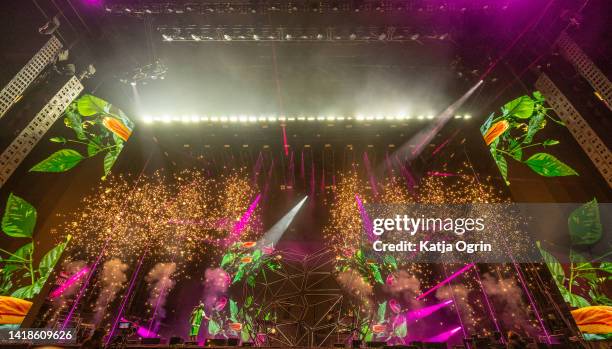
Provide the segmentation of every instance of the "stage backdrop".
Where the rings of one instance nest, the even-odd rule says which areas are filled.
[[[15,173],[16,178],[4,188],[2,199],[5,203],[1,223],[3,237],[0,246],[0,265],[2,272],[0,276],[0,327],[18,327],[30,310],[33,300],[43,289],[71,238],[69,234],[64,240],[54,242],[44,222],[38,222],[37,205],[48,207],[42,217],[52,216],[60,199],[56,197],[55,187],[76,187],[67,199],[79,201],[79,194],[85,195],[84,188],[95,186],[99,180],[106,178],[131,135],[134,124],[122,111],[106,101],[93,95],[86,94],[73,102],[65,111],[62,120],[65,128],[60,125],[54,125],[48,133],[47,142],[42,141]],[[89,171],[84,171],[76,176],[62,173],[74,170],[78,166],[84,166],[89,162],[97,168],[97,176],[92,177],[87,175]],[[33,194],[27,177],[37,177],[31,179],[44,184]],[[33,200],[24,199],[21,190]],[[62,276],[53,282],[61,284]],[[58,195],[64,195],[71,190],[65,190]],[[60,149],[52,152],[53,147]],[[42,177],[36,173],[44,173]]]
[[[573,317],[586,339],[599,339],[612,338],[612,303],[609,285],[612,275],[611,251],[604,233],[611,228],[606,227],[597,198],[601,193],[588,184],[599,180],[599,174],[589,170],[589,159],[575,143],[564,124],[545,104],[544,97],[536,90],[532,95],[521,96],[503,105],[500,111],[489,116],[481,127],[481,132],[501,175],[513,194],[529,191],[529,185],[538,185],[551,191],[550,197],[562,197],[573,201],[582,200],[586,194],[590,199],[567,216],[567,230],[560,232],[559,241],[569,241],[569,247],[563,255],[553,252],[554,245],[549,242],[538,242],[538,247],[563,297],[572,310]],[[574,186],[583,189],[580,195],[570,189]],[[574,177],[555,180],[550,177]],[[533,196],[534,201],[542,198]]]

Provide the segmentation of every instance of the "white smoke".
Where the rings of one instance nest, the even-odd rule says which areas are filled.
[[[95,305],[94,323],[99,324],[103,317],[109,304],[116,298],[117,294],[124,286],[127,281],[126,270],[128,269],[128,265],[124,263],[118,258],[114,258],[105,262],[103,266],[99,281],[101,288],[101,290]]]
[[[349,293],[354,296],[364,297],[368,297],[372,295],[373,291],[373,287],[363,279],[363,277],[357,272],[353,270],[349,270],[338,273],[337,279],[340,285]]]
[[[150,308],[154,310],[154,320],[158,319],[160,321],[164,319],[166,314],[165,309],[166,298],[168,294],[174,286],[175,282],[172,277],[176,270],[176,263],[172,262],[168,263],[157,263],[149,272],[146,276],[145,279],[148,285],[149,293],[149,297],[147,303]]]
[[[482,285],[487,294],[495,303],[495,308],[496,314],[505,324],[510,325],[514,324],[519,318],[519,314],[524,313],[527,308],[523,300],[523,291],[514,278],[497,279],[489,273],[486,273],[482,278]]]
[[[471,326],[475,325],[473,321],[475,317],[475,313],[473,308],[469,299],[469,295],[470,291],[465,285],[452,285],[448,285],[440,288],[436,291],[436,298],[442,301],[452,299],[455,301],[453,306],[459,309],[460,315],[464,326]]]
[[[221,268],[207,268],[205,272],[205,304],[210,307],[214,306],[220,296],[227,292],[230,282],[229,275]]]

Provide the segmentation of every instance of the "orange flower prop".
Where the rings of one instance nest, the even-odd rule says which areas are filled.
[[[373,332],[376,333],[381,333],[385,332],[386,328],[386,326],[382,324],[374,324],[372,328]]]
[[[104,117],[102,121],[103,125],[109,130],[125,141],[127,141],[131,134],[131,130],[119,120],[115,118],[111,117]]]
[[[257,243],[252,241],[248,242],[243,242],[242,245],[243,248],[251,248],[255,246],[256,246]]]
[[[4,296],[0,296],[0,325],[11,324],[21,324],[21,323],[32,306],[32,302],[13,297]]]
[[[230,323],[229,326],[231,330],[236,331],[240,331],[242,328],[242,324],[240,323]]]
[[[246,257],[242,257],[240,261],[242,262],[240,263],[248,263],[252,262],[252,257],[248,256],[244,256]]]
[[[603,334],[612,333],[612,307],[608,306],[588,306],[571,311],[573,317],[580,330],[585,333],[598,334]]]
[[[487,145],[489,145],[509,128],[509,123],[505,120],[501,120],[492,125],[486,132],[483,137]]]

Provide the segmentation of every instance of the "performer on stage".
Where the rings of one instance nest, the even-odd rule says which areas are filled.
[[[209,319],[205,312],[205,306],[201,301],[193,310],[190,316],[189,320],[191,325],[190,329],[190,333],[189,335],[190,341],[197,341],[198,333],[199,335],[200,328],[203,318],[207,320]]]

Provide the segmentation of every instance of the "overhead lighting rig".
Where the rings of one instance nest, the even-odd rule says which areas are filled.
[[[209,1],[195,2],[191,1],[159,2],[150,2],[143,4],[125,3],[121,1],[109,1],[104,8],[107,13],[120,15],[141,16],[149,14],[181,15],[192,14],[212,15],[219,14],[236,14],[251,15],[275,13],[295,14],[300,13],[319,13],[323,14],[336,13],[372,13],[439,12],[456,12],[505,10],[508,6],[508,1],[490,0],[475,1],[471,0],[460,1],[454,0],[389,0],[383,1],[373,0],[353,1],[349,0],[321,1],[304,0],[284,1],[231,1]]]
[[[151,81],[160,80],[164,80],[168,69],[166,65],[159,60],[154,61],[156,62],[140,67],[138,67],[127,73],[122,77],[120,79],[121,83],[128,84],[135,86],[138,84],[146,84]]]
[[[244,125],[255,124],[294,123],[323,123],[327,124],[337,122],[356,122],[360,123],[381,122],[409,122],[413,120],[421,121],[428,120],[432,120],[436,117],[432,114],[423,114],[412,116],[410,115],[400,114],[398,115],[365,115],[343,116],[328,115],[326,116],[282,116],[270,115],[266,116],[248,115],[214,116],[188,115],[160,115],[158,116],[146,115],[141,118],[146,123],[193,123],[216,124],[240,124]],[[471,115],[467,114],[457,114],[453,118],[467,120],[471,119]]]
[[[233,25],[213,26],[207,25],[205,26],[187,26],[183,27],[171,26],[162,26],[158,27],[163,42],[193,42],[246,41],[275,41],[318,42],[414,42],[420,43],[432,41],[445,41],[452,42],[451,36],[447,33],[415,33],[414,28],[408,27],[380,26],[361,26],[352,28],[342,27],[278,27],[266,25],[260,27],[240,25]]]

